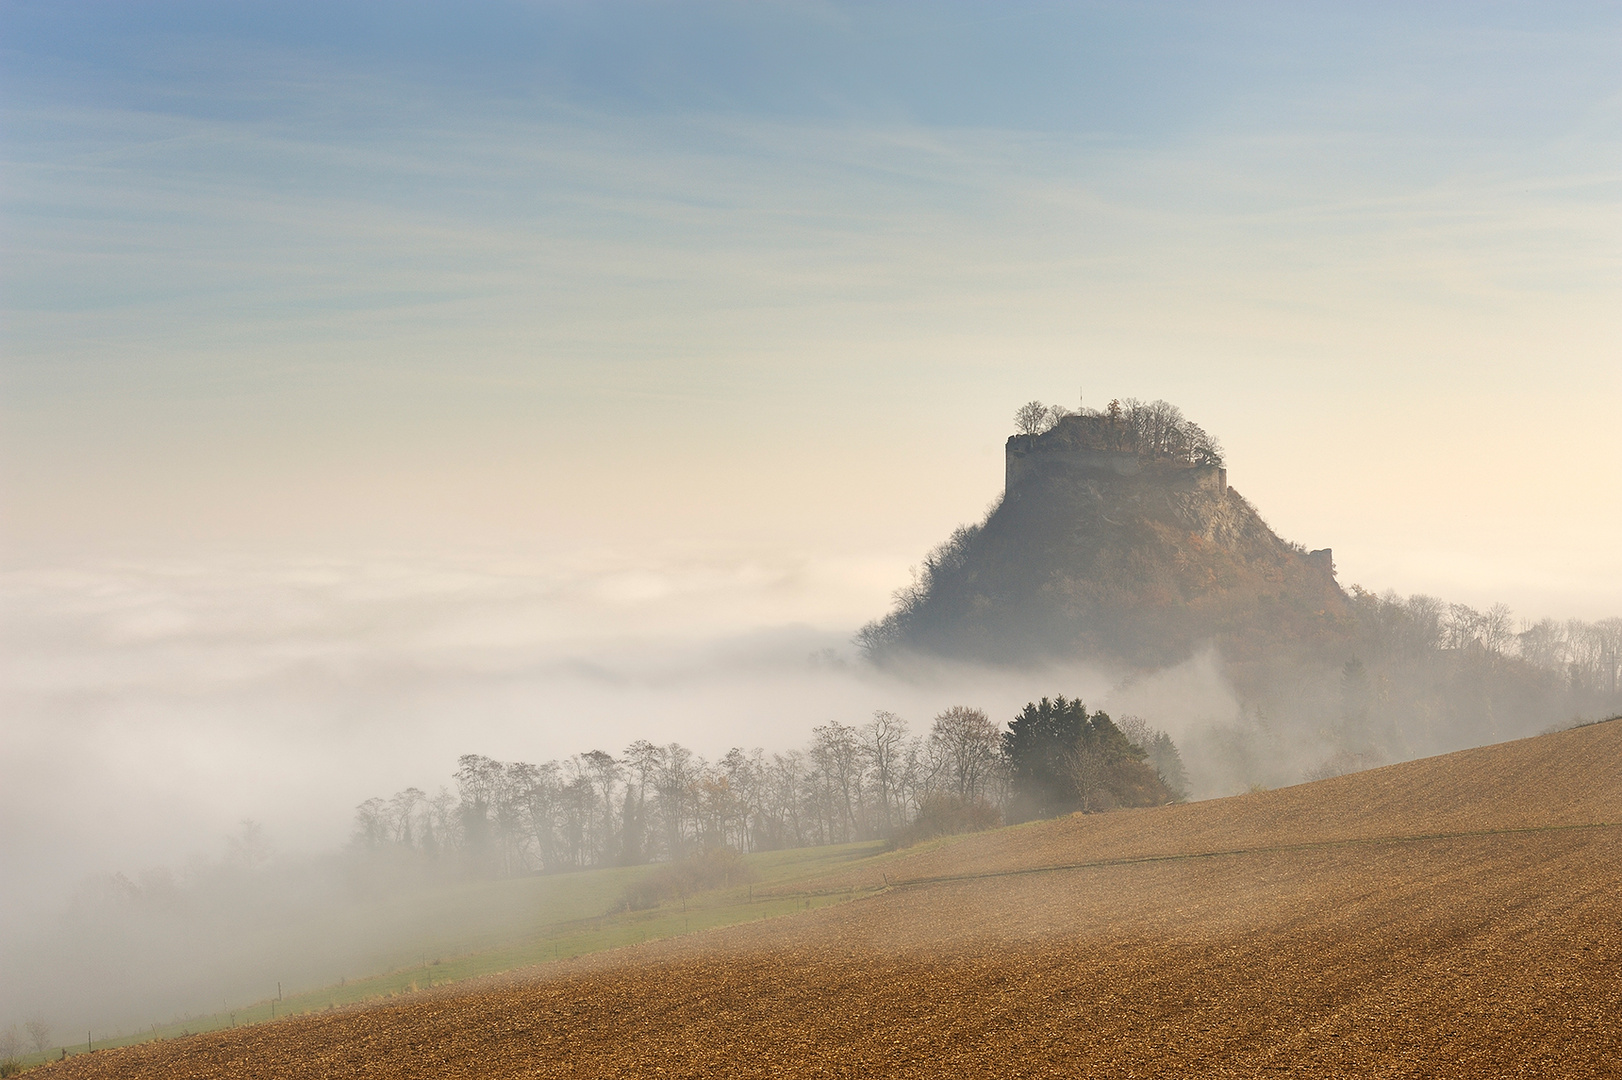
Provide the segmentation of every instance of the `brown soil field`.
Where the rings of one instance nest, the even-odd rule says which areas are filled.
[[[1076,816],[1003,829],[904,855],[899,860],[823,879],[815,885],[832,891],[955,874],[980,874],[1087,862],[1404,837],[1622,822],[1622,722],[1606,722],[1568,731],[1423,759],[1294,787],[1184,805]]]
[[[1200,804],[1041,822],[902,855],[883,866],[891,886],[845,905],[642,946],[361,1007],[70,1058],[39,1075],[67,1077],[1129,1077],[1622,1077],[1622,721],[1306,785]]]

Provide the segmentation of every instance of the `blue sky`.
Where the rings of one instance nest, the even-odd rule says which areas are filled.
[[[1554,513],[1577,538],[1617,527],[1617,510],[1592,508],[1590,474],[1547,481],[1559,462],[1598,460],[1617,404],[1619,13],[1610,5],[666,4],[6,4],[2,7],[5,491],[14,560],[259,547],[330,550],[458,544],[547,551],[627,541],[631,521],[674,544],[904,565],[997,492],[999,443],[1020,400],[1167,396],[1228,441],[1237,483],[1294,538],[1335,545],[1357,580],[1548,606],[1578,598],[1599,554],[1590,540],[1551,541],[1526,523]],[[1549,435],[1532,448],[1470,444],[1512,412]]]

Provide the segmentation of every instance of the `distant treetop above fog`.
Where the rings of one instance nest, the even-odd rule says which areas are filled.
[[[1200,465],[1223,466],[1224,458],[1219,442],[1193,421],[1186,418],[1176,406],[1162,400],[1146,403],[1134,398],[1112,400],[1104,410],[1082,408],[1074,413],[1060,406],[1048,406],[1033,400],[1015,412],[1016,438],[1032,440],[1035,448],[1135,452],[1141,457]]]

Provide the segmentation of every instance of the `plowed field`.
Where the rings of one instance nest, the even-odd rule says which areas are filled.
[[[988,834],[889,861],[889,889],[837,907],[643,946],[365,1007],[70,1058],[41,1077],[835,1077],[1622,1076],[1622,721],[1268,793],[1158,810],[1065,819]]]

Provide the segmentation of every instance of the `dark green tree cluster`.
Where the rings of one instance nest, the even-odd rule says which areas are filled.
[[[1010,819],[1027,820],[1075,812],[1094,812],[1129,806],[1150,806],[1176,801],[1177,797],[1148,762],[1146,751],[1131,741],[1102,710],[1089,713],[1082,702],[1061,696],[1028,704],[1002,735],[1002,749],[1008,767],[1011,790]]]

